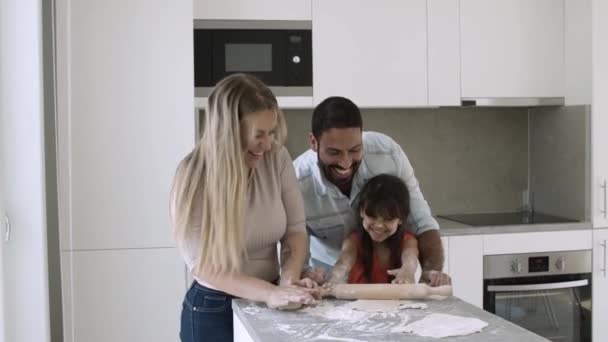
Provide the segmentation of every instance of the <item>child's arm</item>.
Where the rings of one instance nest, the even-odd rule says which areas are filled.
[[[418,257],[419,253],[417,240],[413,237],[405,241],[405,244],[401,256],[402,265],[401,268],[387,271],[390,275],[396,276],[392,283],[415,283],[415,272],[417,268],[418,264]]]
[[[337,284],[342,284],[347,282],[349,273],[355,262],[357,257],[357,252],[355,243],[349,235],[343,242],[340,256],[333,268],[331,274],[330,278],[327,282],[329,286]]]

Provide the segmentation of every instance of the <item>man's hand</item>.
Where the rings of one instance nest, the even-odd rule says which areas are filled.
[[[332,276],[322,285],[320,289],[320,293],[321,297],[329,295],[333,295],[333,291],[336,285],[345,284],[346,284],[347,280],[346,277],[344,277],[337,275],[332,274]]]
[[[410,284],[415,283],[415,275],[407,269],[405,268],[399,268],[397,269],[387,270],[387,273],[395,277],[395,279],[393,279],[391,283],[396,284]]]
[[[320,267],[307,267],[302,271],[301,278],[308,278],[315,282],[317,283],[315,284],[321,285],[325,282],[326,278],[324,269]]]
[[[304,278],[297,280],[290,278],[280,280],[279,286],[285,287],[302,288],[304,289],[314,297],[318,300],[320,297],[319,292],[319,288],[318,284],[314,281],[308,278]]]
[[[425,283],[433,287],[445,285],[451,285],[451,279],[449,275],[440,271],[432,270],[422,271],[419,283]]]

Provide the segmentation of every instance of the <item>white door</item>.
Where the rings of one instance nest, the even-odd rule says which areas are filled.
[[[414,107],[427,105],[427,32],[426,17],[427,9],[426,0],[383,0],[373,1],[331,0],[313,0],[313,92],[315,105],[319,103],[329,96],[344,96],[352,100],[361,107]]]
[[[560,97],[565,95],[564,68],[564,0],[460,0],[461,67],[462,97]]]
[[[4,336],[0,336],[7,341],[50,341],[47,263],[46,223],[44,203],[43,96],[41,0],[1,0],[0,5],[0,186],[4,209],[0,214],[2,222],[2,271],[3,289],[2,308],[4,312]]]
[[[593,333],[593,341],[604,341],[608,340],[608,326],[604,323],[606,315],[608,315],[608,280],[607,257],[608,229],[594,230],[593,265],[592,301],[593,319],[592,325]]]
[[[592,157],[592,180],[591,184],[592,200],[592,220],[595,228],[608,227],[608,196],[607,192],[608,174],[608,156],[606,152],[608,148],[608,23],[605,19],[608,14],[608,2],[604,0],[593,0],[592,5],[592,66],[593,70],[592,83]]]

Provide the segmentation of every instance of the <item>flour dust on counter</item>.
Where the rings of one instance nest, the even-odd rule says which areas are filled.
[[[442,300],[390,300],[383,303],[350,301],[329,299],[321,301],[318,305],[307,307],[293,311],[280,311],[271,309],[263,304],[237,299],[233,301],[234,317],[242,322],[246,333],[255,342],[278,341],[292,341],[296,342],[313,341],[343,341],[347,342],[374,341],[388,342],[434,340],[442,342],[455,342],[465,340],[473,342],[503,342],[507,341],[530,342],[546,341],[547,340],[507,321],[454,297],[449,297]],[[408,306],[420,307],[420,309],[402,309]],[[425,337],[432,334],[441,338]],[[424,326],[430,327],[426,333]]]
[[[299,312],[314,319],[306,324],[296,323],[280,323],[272,327],[288,334],[295,341],[305,340],[322,341],[328,340],[333,341],[348,341],[352,342],[361,341],[355,338],[338,337],[334,332],[344,330],[362,333],[385,331],[391,333],[401,333],[408,332],[406,326],[411,317],[406,314],[406,310],[423,310],[428,308],[428,304],[406,300],[357,300],[349,302],[324,301],[317,305],[303,308]],[[263,307],[257,306],[251,306],[244,309],[245,314],[260,314],[264,311]]]
[[[402,300],[400,301],[390,300],[361,300],[357,300],[344,306],[350,306],[354,310],[362,311],[367,312],[393,312],[398,310],[413,309],[424,309],[428,308],[428,305],[424,303]]]
[[[403,332],[412,333],[419,336],[437,338],[443,338],[453,336],[464,336],[480,332],[484,328],[488,326],[488,323],[476,318],[464,317],[438,313],[434,313],[404,327]]]

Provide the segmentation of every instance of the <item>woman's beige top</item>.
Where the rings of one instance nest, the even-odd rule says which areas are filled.
[[[284,238],[289,232],[305,232],[305,214],[301,194],[290,157],[285,147],[281,147],[275,152],[267,152],[259,163],[253,174],[248,191],[248,205],[245,218],[246,246],[248,257],[242,264],[242,273],[260,278],[270,282],[277,280],[279,276],[279,266],[277,248],[277,242]],[[199,238],[202,230],[200,226],[193,226],[189,237],[180,249],[182,255],[190,271],[194,268],[199,251]],[[193,222],[200,222],[200,212],[193,214]],[[198,282],[205,286],[210,285],[194,277]]]

